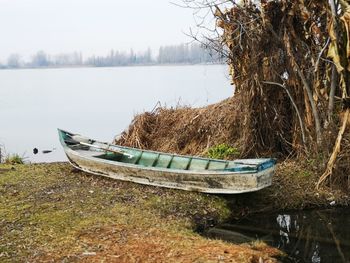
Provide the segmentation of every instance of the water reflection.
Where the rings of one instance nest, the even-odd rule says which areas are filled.
[[[259,239],[288,253],[294,262],[310,262],[314,263],[325,262],[350,262],[350,209],[333,209],[331,210],[305,211],[294,213],[273,214],[261,216],[261,215],[248,218],[238,221],[234,221],[211,230],[208,232],[209,236],[222,238],[232,242],[236,241],[230,237],[230,232],[234,237],[238,233],[245,236],[252,239]],[[220,236],[220,232],[226,234]]]

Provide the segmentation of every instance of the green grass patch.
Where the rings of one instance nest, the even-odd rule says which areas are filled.
[[[302,171],[297,172],[297,176],[301,178],[307,178],[312,176],[314,174],[311,172],[306,170],[302,170]]]
[[[25,163],[24,159],[25,159],[24,157],[19,155],[20,154],[10,154],[5,157],[4,162],[6,164],[23,164]]]
[[[0,262],[23,261],[40,258],[46,255],[66,256],[80,254],[89,249],[81,238],[84,233],[90,233],[98,229],[107,228],[115,225],[122,226],[126,232],[136,229],[147,232],[151,229],[156,229],[165,233],[181,233],[188,235],[197,236],[192,231],[196,225],[210,221],[220,222],[229,216],[229,210],[225,200],[217,196],[211,195],[145,186],[93,176],[80,172],[76,172],[67,164],[5,165],[0,165]]]
[[[207,155],[209,158],[218,159],[225,159],[234,158],[236,157],[240,154],[237,148],[236,148],[224,143],[220,144],[219,144],[208,149],[208,151]]]

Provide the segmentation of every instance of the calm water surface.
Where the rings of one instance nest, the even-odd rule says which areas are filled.
[[[328,263],[350,263],[350,209],[330,209],[328,210],[319,210],[281,213],[263,215],[259,215],[237,221],[232,221],[209,230],[208,235],[212,237],[220,238],[232,242],[249,242],[257,239],[261,240],[286,252],[290,258],[286,262]]]
[[[34,162],[61,161],[66,160],[58,141],[56,127],[79,133],[99,140],[110,141],[127,127],[135,114],[152,110],[159,101],[163,105],[171,106],[182,105],[202,106],[216,102],[231,96],[233,90],[229,83],[226,66],[220,65],[197,65],[195,66],[163,66],[104,68],[35,69],[19,70],[0,70],[0,145],[4,146],[7,153],[18,153],[27,157],[29,161]],[[38,156],[32,153],[34,146],[40,150]],[[51,154],[42,154],[41,151],[55,149]]]

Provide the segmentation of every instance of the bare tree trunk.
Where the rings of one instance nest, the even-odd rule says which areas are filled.
[[[308,96],[308,97],[311,107],[315,123],[316,134],[317,142],[318,145],[321,145],[322,141],[322,137],[320,120],[317,108],[314,100],[313,97],[312,91],[308,83],[304,74],[295,60],[295,59],[293,56],[294,63],[296,67],[298,74],[301,79]]]
[[[332,123],[333,121],[334,102],[335,96],[335,92],[337,84],[337,73],[336,66],[334,65],[332,65],[331,80],[331,87],[329,95],[328,108],[328,119],[329,123]]]
[[[334,99],[337,82],[337,70],[335,65],[332,65],[331,80],[331,87],[329,95],[328,112],[328,119],[329,123],[333,123],[333,117],[334,103]],[[338,39],[339,41],[338,32],[337,12],[337,6],[335,2],[335,0],[329,0],[329,3],[331,8],[332,16],[332,20],[334,29],[334,33],[336,38],[337,44],[335,45],[338,45]]]

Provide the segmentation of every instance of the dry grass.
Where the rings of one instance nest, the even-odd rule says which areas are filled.
[[[233,127],[239,124],[234,113],[235,111],[235,99],[230,98],[220,103],[211,105],[203,108],[196,108],[182,107],[174,109],[158,108],[155,111],[137,115],[130,126],[128,131],[124,132],[117,143],[128,146],[170,152],[174,152],[184,154],[192,154],[201,155],[206,154],[208,148],[221,143],[235,141],[239,135],[239,130]]]
[[[22,165],[0,165],[0,262],[176,262],[259,262],[260,258],[267,262],[276,262],[271,256],[278,255],[277,250],[262,246],[258,248],[247,246],[239,246],[213,240],[208,240],[195,233],[194,229],[218,223],[228,217],[229,212],[226,200],[218,196],[150,187],[102,178],[75,171],[67,163],[56,164]]]

